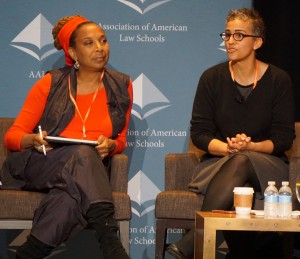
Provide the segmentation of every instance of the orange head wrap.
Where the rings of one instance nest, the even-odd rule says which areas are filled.
[[[68,52],[71,34],[72,34],[79,24],[90,21],[83,17],[76,17],[66,23],[61,29],[58,35],[58,38],[61,45],[65,53],[65,57],[66,63],[68,66],[72,66],[74,63]]]

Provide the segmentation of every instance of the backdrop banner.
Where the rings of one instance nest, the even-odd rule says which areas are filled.
[[[133,259],[148,258],[153,259],[155,247],[155,217],[154,212],[156,195],[164,189],[164,156],[168,153],[178,153],[186,151],[189,137],[189,124],[193,100],[199,77],[205,69],[227,59],[223,42],[219,35],[224,29],[226,16],[229,10],[253,5],[250,0],[190,0],[186,1],[178,0],[87,0],[83,1],[65,0],[42,1],[38,0],[0,0],[1,13],[0,20],[0,117],[16,117],[31,86],[50,69],[64,66],[64,54],[54,48],[51,31],[57,20],[66,15],[80,14],[97,23],[106,31],[111,50],[108,66],[132,76],[134,88],[134,102],[128,136],[126,153],[129,158],[129,179],[128,192],[132,201],[132,219],[130,225],[131,256]],[[93,233],[85,230],[81,235],[59,246],[50,258],[99,258],[99,249]],[[23,242],[28,231],[2,231],[0,233],[0,258],[13,258],[15,248]],[[171,238],[175,240],[182,236],[183,230],[171,229]]]

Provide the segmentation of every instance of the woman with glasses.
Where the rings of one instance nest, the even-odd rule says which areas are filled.
[[[222,210],[231,210],[233,206],[233,191],[234,187],[249,185],[254,188],[256,197],[263,199],[263,194],[268,181],[272,180],[279,184],[283,181],[288,180],[288,161],[284,153],[291,147],[294,137],[294,100],[292,83],[288,74],[276,66],[262,62],[256,58],[256,50],[262,46],[264,39],[264,24],[262,19],[255,10],[244,8],[230,11],[227,17],[225,31],[220,35],[224,41],[229,61],[219,64],[208,69],[203,73],[200,79],[194,101],[191,122],[191,137],[194,144],[199,148],[207,152],[202,159],[194,173],[194,180],[189,184],[190,191],[205,194],[201,211]],[[270,258],[271,256],[255,250],[256,233],[247,234],[247,238],[242,238],[246,233],[226,231],[224,236],[230,251],[225,258]],[[182,239],[168,247],[167,251],[176,258],[193,258],[194,244],[194,229],[191,229]]]

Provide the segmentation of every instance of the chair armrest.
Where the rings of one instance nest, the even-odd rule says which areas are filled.
[[[292,190],[292,198],[293,210],[300,210],[300,205],[297,199],[295,189],[296,183],[296,179],[300,172],[300,157],[291,157],[290,161],[289,170],[289,180],[290,186]]]
[[[110,181],[112,188],[113,192],[120,192],[127,193],[128,185],[128,158],[126,154],[115,154],[112,158],[111,162],[110,177]]]
[[[199,160],[196,155],[197,154],[191,153],[174,153],[165,155],[165,191],[178,190],[188,190],[188,184],[191,182],[194,171],[199,162]]]

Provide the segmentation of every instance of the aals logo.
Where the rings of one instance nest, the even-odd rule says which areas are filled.
[[[161,5],[171,1],[172,0],[129,0],[117,0],[120,2],[128,6],[141,14],[144,14],[153,9]]]
[[[142,120],[151,115],[161,110],[170,106],[170,102],[148,78],[142,73],[133,83],[133,87],[134,96],[132,114],[141,120]]]
[[[12,46],[30,55],[40,61],[51,55],[57,51],[53,46],[52,31],[53,25],[41,14],[40,14],[32,21],[12,40],[11,45]]]
[[[141,217],[153,210],[154,210],[155,206],[155,200],[157,195],[160,191],[160,190],[141,170],[137,172],[137,174],[129,181],[128,186],[128,194],[130,195],[131,199],[133,202],[132,207],[132,211],[136,216]]]

